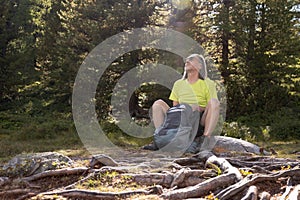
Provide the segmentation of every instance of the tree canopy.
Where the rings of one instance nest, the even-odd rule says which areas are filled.
[[[300,107],[299,103],[300,37],[300,10],[298,0],[254,0],[182,1],[187,3],[179,5],[171,1],[165,0],[128,0],[124,1],[96,0],[61,1],[47,0],[0,0],[1,4],[0,31],[0,62],[1,66],[0,75],[0,109],[1,113],[20,114],[27,114],[32,117],[56,113],[61,113],[70,117],[73,84],[78,70],[84,59],[93,48],[106,39],[121,32],[143,27],[155,26],[173,29],[181,32],[191,37],[203,47],[221,74],[221,81],[225,84],[227,95],[227,121],[238,120],[243,123],[254,122],[259,127],[272,126],[276,137],[280,138],[295,137],[300,138],[299,119]],[[99,119],[106,120],[111,110],[110,100],[114,86],[120,77],[134,66],[152,62],[165,64],[177,69],[181,68],[183,64],[178,56],[167,52],[155,49],[143,49],[130,52],[114,61],[99,81],[97,93],[97,112]],[[145,84],[134,93],[131,104],[132,113],[139,113],[150,108],[153,101],[159,98],[168,98],[169,89],[159,85]]]

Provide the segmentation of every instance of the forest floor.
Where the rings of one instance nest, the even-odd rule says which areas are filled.
[[[113,152],[103,152],[118,163],[118,167],[90,167],[92,156],[89,152],[83,149],[71,150],[60,150],[58,152],[68,156],[74,161],[73,167],[64,171],[55,170],[50,174],[45,174],[38,176],[24,177],[20,177],[7,180],[0,184],[0,199],[151,199],[188,199],[192,198],[213,199],[242,199],[249,193],[258,197],[265,194],[269,195],[270,199],[281,199],[285,194],[287,198],[294,191],[300,191],[299,184],[300,186],[300,164],[299,155],[295,153],[300,151],[299,146],[297,142],[285,143],[281,142],[274,145],[275,150],[280,154],[271,156],[255,155],[246,155],[232,154],[228,156],[208,156],[204,158],[199,155],[194,155],[188,154],[178,157],[170,155],[155,156],[151,157],[148,151],[137,149],[128,149],[120,154]],[[238,172],[242,177],[238,179],[235,176],[234,181],[229,177],[231,169],[238,169]],[[195,197],[195,193],[206,190],[204,193]],[[252,194],[250,188],[254,188],[255,194]],[[243,185],[243,181],[250,184]],[[288,151],[290,154],[283,154]],[[233,190],[229,188],[235,186]],[[226,190],[229,195],[225,194]]]

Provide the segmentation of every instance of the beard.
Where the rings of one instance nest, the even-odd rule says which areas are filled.
[[[187,73],[199,73],[197,69],[193,68],[187,68],[185,67],[186,74]]]

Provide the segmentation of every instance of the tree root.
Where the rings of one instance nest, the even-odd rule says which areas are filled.
[[[291,170],[283,171],[275,173],[271,175],[255,175],[253,176],[251,175],[245,178],[239,182],[233,185],[222,191],[216,195],[217,197],[218,198],[223,200],[230,199],[235,195],[243,191],[244,189],[260,182],[269,181],[275,181],[279,178],[283,177],[300,176],[300,169],[293,169]]]
[[[282,199],[299,199],[300,183],[300,165],[298,160],[285,159],[261,156],[220,158],[209,152],[203,152],[193,157],[174,160],[171,167],[157,173],[150,172],[134,173],[138,170],[130,170],[130,166],[105,166],[98,169],[93,169],[90,167],[69,168],[47,171],[27,177],[15,179],[9,178],[1,178],[0,199],[8,197],[14,199],[27,199],[34,196],[39,197],[44,197],[53,195],[57,195],[68,198],[89,199],[120,199],[127,198],[133,195],[155,195],[167,199],[176,199],[201,198],[210,194],[219,199],[224,200],[230,199],[255,200],[259,199],[264,200],[270,200],[272,197],[272,190],[263,191],[265,187],[260,186],[266,182],[282,184],[277,187]],[[114,180],[125,180],[136,185],[141,185],[140,189],[121,192],[102,192],[95,190],[90,190],[78,189],[77,186],[86,183],[91,180],[102,180],[97,178],[112,174],[106,172],[118,172],[114,175]],[[60,179],[63,177],[69,180],[67,184],[49,188],[37,187],[38,183],[45,181],[54,177]],[[188,168],[191,166],[203,166],[200,168]],[[280,170],[274,173],[274,169]],[[129,171],[135,171],[131,174]],[[244,173],[248,171],[248,175]]]
[[[42,193],[37,196],[40,196],[57,195],[65,197],[74,198],[79,198],[86,199],[84,198],[101,199],[113,199],[122,198],[120,199],[126,198],[130,196],[143,194],[144,195],[156,194],[160,195],[162,192],[162,187],[160,186],[156,186],[143,190],[139,190],[123,192],[103,192],[87,190],[71,189],[72,190],[55,191]]]

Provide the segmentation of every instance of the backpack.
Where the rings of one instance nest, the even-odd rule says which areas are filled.
[[[197,134],[198,127],[199,125],[200,115],[198,111],[193,111],[191,106],[187,104],[179,104],[173,107],[172,107],[167,111],[165,120],[162,126],[155,131],[154,136],[154,145],[159,149],[170,152],[177,151],[182,151],[187,152],[191,145],[195,146],[195,144],[192,144]]]

